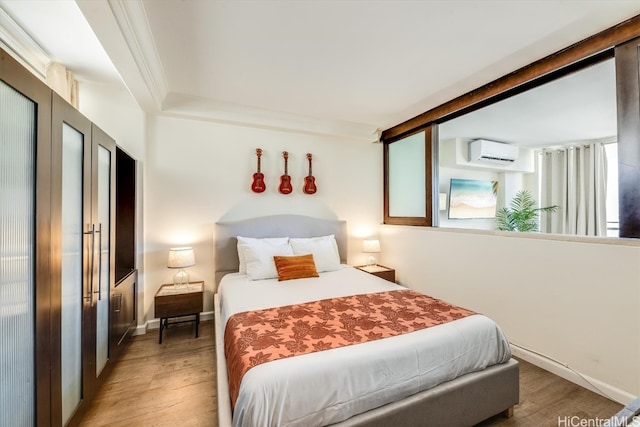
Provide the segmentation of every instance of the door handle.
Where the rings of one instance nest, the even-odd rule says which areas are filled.
[[[98,275],[97,273],[98,279],[98,284],[97,288],[98,300],[99,302],[101,299],[101,292],[102,286],[101,277],[102,269],[101,271],[102,261],[102,255],[101,251],[102,247],[102,225],[100,222],[98,225],[98,229],[94,232],[98,234]],[[95,254],[95,249],[93,251]]]
[[[114,313],[120,313],[122,309],[122,306],[123,294],[116,294],[112,296],[114,297],[112,298],[117,299],[117,301],[114,308]]]
[[[88,271],[89,279],[89,293],[83,299],[89,299],[91,307],[95,306],[93,297],[94,291],[94,284],[95,248],[95,224],[91,224],[91,229],[83,233],[85,235],[90,236],[91,240],[89,247],[90,256],[89,261],[89,267]]]

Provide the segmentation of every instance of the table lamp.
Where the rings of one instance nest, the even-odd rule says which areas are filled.
[[[195,258],[193,249],[190,247],[183,247],[179,248],[170,248],[169,253],[167,268],[180,269],[174,276],[173,280],[175,286],[185,285],[189,283],[189,275],[185,270],[186,267],[190,267],[195,265]]]
[[[377,253],[381,252],[380,243],[378,239],[365,239],[363,242],[363,252],[368,253]],[[368,257],[367,264],[369,266],[375,266],[377,263],[376,257],[372,255]]]

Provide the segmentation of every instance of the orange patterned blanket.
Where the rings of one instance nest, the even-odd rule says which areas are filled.
[[[231,400],[234,409],[242,377],[250,368],[273,360],[377,340],[423,329],[475,314],[470,311],[410,290],[393,291],[334,298],[274,308],[238,313],[230,317],[225,328],[224,339]]]

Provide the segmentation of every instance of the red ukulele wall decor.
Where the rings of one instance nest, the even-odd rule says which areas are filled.
[[[302,191],[306,194],[315,194],[317,190],[315,183],[315,179],[312,174],[312,153],[307,153],[307,157],[309,165],[309,171],[308,176],[305,177],[305,183]]]
[[[284,150],[283,154],[284,162],[284,174],[281,176],[280,181],[279,192],[283,194],[290,194],[292,191],[291,178],[288,174],[288,152]]]
[[[262,149],[258,148],[256,149],[257,163],[257,172],[253,174],[253,181],[251,187],[252,191],[257,192],[255,193],[260,193],[265,191],[266,187],[264,180],[264,175],[261,171],[261,161]]]

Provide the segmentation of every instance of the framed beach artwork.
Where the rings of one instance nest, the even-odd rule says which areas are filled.
[[[495,218],[497,198],[498,181],[461,179],[452,178],[450,182],[449,207],[448,219],[472,219]]]

